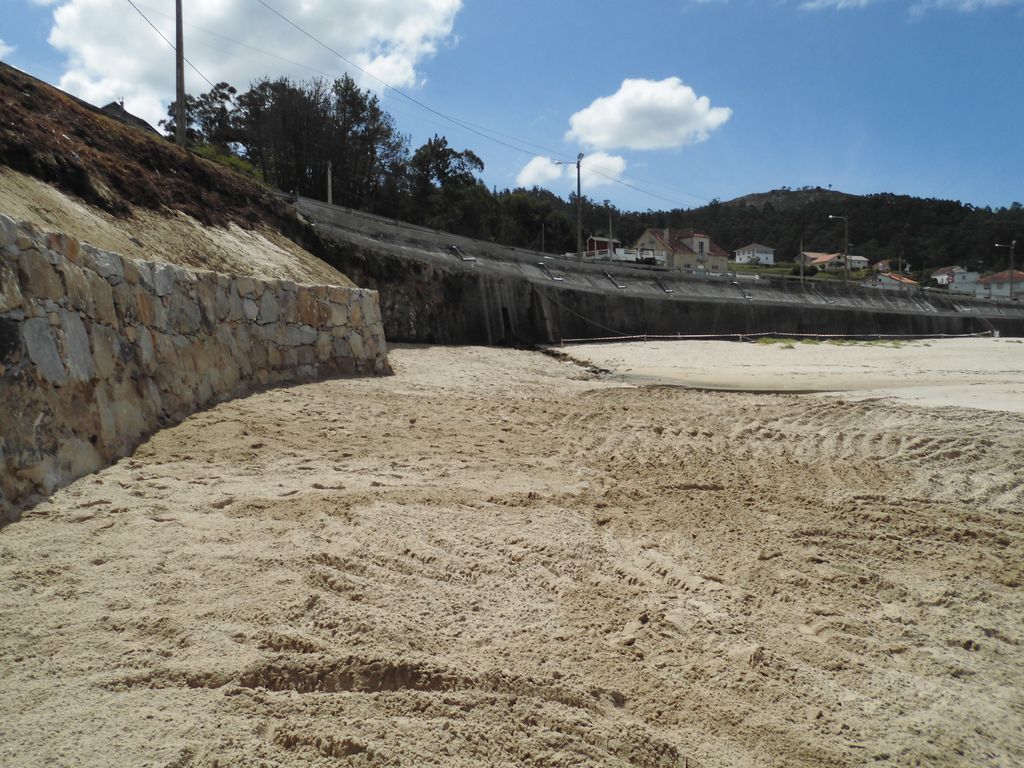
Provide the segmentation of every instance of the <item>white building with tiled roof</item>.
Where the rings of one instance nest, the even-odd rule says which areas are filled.
[[[774,257],[775,249],[758,243],[751,243],[735,251],[735,263],[740,264],[750,264],[773,265],[775,262]]]

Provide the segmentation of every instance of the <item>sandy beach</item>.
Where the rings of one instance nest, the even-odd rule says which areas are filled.
[[[341,380],[274,390],[215,406],[151,437],[135,454],[58,492],[0,532],[0,766],[12,766],[688,766],[1006,766],[1024,763],[1024,344],[1012,339],[968,339],[889,345],[681,343],[568,347],[560,355],[482,348],[399,347],[391,352],[394,377]]]

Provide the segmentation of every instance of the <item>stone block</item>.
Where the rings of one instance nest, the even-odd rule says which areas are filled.
[[[175,271],[172,265],[164,263],[155,263],[152,268],[153,278],[153,290],[156,295],[161,297],[170,295],[174,292],[175,275]]]
[[[123,258],[124,278],[125,282],[133,286],[138,285],[141,279],[141,275],[138,266],[139,262],[132,259]]]
[[[326,332],[320,332],[316,340],[315,349],[317,360],[321,362],[330,358],[333,352],[333,338],[331,334]]]
[[[245,319],[250,322],[255,322],[259,314],[259,307],[257,303],[250,298],[244,298],[242,301],[242,308]]]
[[[244,298],[248,297],[251,298],[256,296],[256,281],[252,277],[244,276],[236,277],[234,281],[236,291],[239,297]]]
[[[130,286],[133,296],[133,300],[136,310],[136,316],[139,323],[150,328],[164,329],[166,325],[166,311],[162,301],[152,295],[142,286]]]
[[[347,338],[352,356],[358,359],[364,358],[365,354],[362,336],[358,333],[351,330]]]
[[[70,261],[76,263],[80,263],[81,259],[81,247],[79,241],[75,238],[69,235],[61,233],[48,233],[46,237],[47,248],[58,253]]]
[[[333,342],[334,350],[334,357],[342,358],[351,356],[352,352],[347,337],[335,337]]]
[[[350,317],[348,305],[344,303],[337,303],[332,301],[330,305],[330,324],[336,327],[345,327],[349,325]]]
[[[133,260],[133,264],[138,276],[138,284],[144,287],[146,290],[155,295],[155,280],[153,270],[153,264],[146,262]],[[126,280],[127,278],[127,265],[126,267]]]
[[[220,321],[227,319],[231,310],[230,294],[234,294],[234,299],[238,299],[237,295],[231,289],[231,279],[224,275],[215,275],[216,286],[215,295],[217,320]]]
[[[138,359],[140,367],[144,373],[151,374],[155,372],[157,365],[157,357],[153,339],[153,333],[149,330],[143,327],[138,330],[137,337],[135,343],[138,354]]]
[[[33,298],[48,298],[59,302],[64,296],[64,286],[58,274],[46,258],[38,252],[33,250],[27,250],[20,254],[18,265],[18,274],[23,293]]]
[[[300,345],[302,342],[302,335],[298,326],[289,326],[287,329],[287,336],[285,345],[289,347],[294,347]]]
[[[104,379],[110,378],[113,374],[117,365],[121,362],[121,341],[119,335],[107,326],[94,323],[91,329],[91,336],[94,366],[97,378]]]
[[[0,213],[0,247],[3,247],[15,244],[20,233],[20,228],[18,223],[10,217]]]
[[[85,275],[89,284],[95,307],[93,316],[95,320],[114,327],[118,327],[118,319],[113,298],[113,291],[110,285],[98,275],[90,270],[86,270]]]
[[[167,322],[170,328],[180,333],[192,334],[199,330],[201,322],[201,316],[198,303],[182,291],[177,291],[170,296],[170,304],[168,308]]]
[[[317,330],[311,326],[307,325],[299,326],[299,343],[305,346],[312,345],[316,342],[317,336]]]
[[[92,267],[94,271],[112,285],[116,285],[124,282],[124,272],[123,261],[118,254],[98,249],[92,249],[88,252],[89,258],[86,264]]]
[[[352,289],[337,286],[327,286],[328,299],[333,303],[347,306],[349,301],[349,296],[352,291]]]
[[[259,302],[259,322],[263,324],[276,323],[280,315],[278,303],[272,289],[268,288],[264,292]]]
[[[89,282],[84,271],[68,260],[63,260],[58,268],[64,282],[67,299],[72,308],[83,312],[90,316],[94,315],[95,304]]]
[[[112,292],[117,315],[120,319],[129,324],[136,324],[140,322],[137,299],[136,301],[136,294],[137,288],[126,283],[126,281],[112,287]]]
[[[349,308],[349,325],[354,328],[360,328],[363,322],[362,315],[362,305],[360,300],[353,296],[353,300]]]
[[[330,313],[326,305],[317,298],[313,290],[303,286],[297,292],[297,322],[315,326],[323,325],[330,318]]]
[[[20,288],[15,263],[6,256],[0,256],[0,313],[6,313],[23,306],[23,298]]]
[[[44,318],[32,318],[22,323],[22,335],[30,359],[36,367],[41,378],[47,382],[60,387],[68,383],[67,373],[61,360],[54,335],[48,320]]]
[[[88,334],[81,319],[77,313],[61,310],[61,326],[64,333],[66,368],[71,381],[86,382],[92,380],[96,374]]]
[[[201,324],[207,331],[211,331],[216,325],[218,321],[217,296],[218,292],[216,281],[212,275],[206,274],[197,284],[196,288]]]

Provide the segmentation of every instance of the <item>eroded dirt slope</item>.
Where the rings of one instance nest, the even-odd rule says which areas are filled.
[[[285,278],[306,283],[352,285],[342,273],[292,241],[291,236],[318,249],[315,253],[328,257],[317,238],[273,192],[252,179],[186,151],[159,136],[111,118],[87,104],[0,61],[0,212],[138,259],[166,261],[188,267],[263,278]]]
[[[218,406],[152,438],[129,460],[75,483],[0,533],[0,763],[23,765],[279,766],[504,765],[712,766],[1011,765],[1024,761],[1022,636],[1024,416],[806,398],[625,387],[591,379],[571,365],[535,354],[483,349],[399,348],[390,356],[397,375],[388,379],[334,381],[262,394]]]

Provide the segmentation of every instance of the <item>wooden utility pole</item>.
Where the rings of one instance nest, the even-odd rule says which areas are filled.
[[[186,139],[187,133],[185,99],[184,72],[183,37],[182,0],[176,0],[176,117],[176,143],[183,148],[186,146]]]
[[[329,205],[333,205],[333,196],[332,173],[332,165],[330,160],[328,160],[327,165],[327,202]]]

